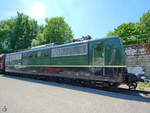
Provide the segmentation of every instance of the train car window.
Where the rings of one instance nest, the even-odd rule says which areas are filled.
[[[102,49],[102,43],[98,43],[96,47],[97,51],[101,51]]]
[[[24,57],[27,58],[29,57],[29,53],[24,53]]]
[[[32,55],[34,54],[30,53],[29,52],[28,57],[32,58],[34,56]]]
[[[48,55],[48,51],[44,51],[45,54],[44,55],[46,58]]]
[[[23,58],[26,58],[26,54],[24,52],[23,54]]]
[[[11,61],[20,60],[22,55],[20,54],[13,54],[15,55],[11,55],[10,58]]]
[[[35,58],[37,58],[37,53],[35,51],[33,54],[34,59]]]
[[[44,57],[44,53],[45,52],[41,51],[41,57]]]
[[[42,55],[40,50],[38,53],[37,51],[37,57],[41,57]]]
[[[47,57],[48,55],[48,51],[46,50],[42,50],[41,53],[41,57]]]
[[[45,57],[45,51],[42,51],[42,57]]]
[[[59,57],[66,56],[81,55],[86,55],[88,51],[87,48],[88,50],[87,45],[88,44],[84,44],[80,45],[75,45],[67,47],[57,48],[53,48],[51,52],[51,57]]]
[[[6,64],[10,64],[10,56],[8,55],[6,55]]]

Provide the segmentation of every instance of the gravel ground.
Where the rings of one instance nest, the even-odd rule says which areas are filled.
[[[30,79],[11,76],[6,76],[0,75],[0,113],[150,113],[150,98],[146,97],[138,96],[133,96],[129,95],[110,92],[99,90],[79,87],[61,84],[56,83]]]

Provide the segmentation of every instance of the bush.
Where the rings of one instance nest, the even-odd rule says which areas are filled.
[[[139,82],[138,85],[138,89],[144,90],[144,88],[150,88],[150,82]]]

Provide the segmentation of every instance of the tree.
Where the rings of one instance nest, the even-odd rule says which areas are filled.
[[[137,34],[135,24],[131,22],[127,23],[126,25],[126,23],[122,24],[115,29],[114,28],[114,32],[110,32],[106,35],[109,36],[113,36],[117,35],[117,36],[121,37],[122,42],[125,44],[127,44],[127,41],[135,40],[135,38],[136,37],[132,36]]]
[[[116,36],[114,35],[120,36],[122,41],[124,45],[140,43],[144,43],[148,42],[148,40],[150,37],[150,11],[149,11],[145,13],[144,13],[140,19],[140,21],[136,23],[130,22],[126,24],[126,23],[120,25],[115,29],[107,34],[107,36]]]
[[[15,50],[27,48],[31,46],[31,43],[32,39],[36,38],[37,35],[39,31],[38,31],[39,29],[37,23],[38,22],[34,20],[29,18],[27,15],[25,15],[22,13],[17,12],[17,17],[12,18],[7,20],[1,21],[0,22],[0,45],[1,51],[8,50]]]
[[[144,43],[148,42],[148,39],[150,39],[150,10],[145,13],[143,15],[140,19],[140,21],[136,23],[136,29],[139,35],[139,37],[137,38],[142,39],[144,40],[140,40]]]
[[[11,35],[10,42],[10,48],[14,50],[22,49],[30,47],[31,45],[32,40],[36,38],[38,31],[38,26],[37,21],[34,20],[29,18],[27,15],[25,15],[22,13],[17,12],[17,17],[15,19],[13,30],[12,37]]]
[[[116,36],[118,34],[113,33],[115,32],[110,31],[107,33],[107,37]]]
[[[0,21],[0,53],[10,51],[8,50],[9,42],[10,37],[11,39],[13,29],[14,21],[14,19],[10,19],[6,20]]]
[[[32,47],[44,44],[46,43],[43,33],[39,33],[36,38],[37,39],[33,39],[31,45]]]
[[[138,29],[140,33],[140,34],[145,34],[150,33],[150,10],[145,13],[143,15],[140,19],[140,20],[137,24],[137,28],[140,28]],[[141,31],[142,32],[140,32],[140,31]]]
[[[57,17],[53,18],[49,18],[51,19],[46,18],[46,24],[44,30],[44,36],[46,43],[57,43],[62,44],[67,42],[73,38],[73,36],[71,28],[65,21],[63,17]]]

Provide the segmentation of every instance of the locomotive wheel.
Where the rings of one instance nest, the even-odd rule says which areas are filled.
[[[94,87],[93,88],[96,86],[96,82],[94,81],[90,81],[90,87]]]
[[[84,81],[84,86],[87,87],[91,86],[90,85],[90,82],[87,80]]]
[[[77,86],[82,86],[81,81],[82,80],[76,79],[75,81]]]

